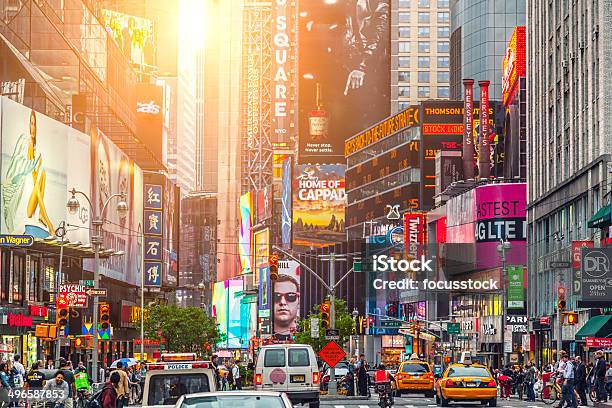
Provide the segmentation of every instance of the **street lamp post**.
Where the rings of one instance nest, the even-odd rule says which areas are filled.
[[[93,216],[92,221],[94,232],[91,238],[91,242],[94,248],[94,289],[99,289],[99,271],[100,251],[103,243],[102,230],[105,212],[111,200],[116,197],[120,197],[120,201],[117,204],[116,210],[120,216],[125,216],[128,211],[128,205],[125,199],[125,193],[116,193],[107,198],[98,215],[97,207],[93,205],[91,199],[84,193],[73,188],[70,192],[72,196],[67,203],[67,207],[69,211],[73,215],[77,213],[80,207],[80,203],[76,196],[78,194],[82,195],[88,203],[92,211]],[[98,382],[98,295],[93,297],[93,324],[92,365],[92,379],[94,383]]]
[[[502,348],[501,350],[502,362],[504,366],[507,364],[507,356],[505,350],[505,344],[507,312],[507,302],[506,298],[507,294],[506,287],[507,272],[506,257],[506,252],[511,249],[512,245],[507,239],[505,240],[500,238],[500,242],[497,246],[497,252],[500,254],[502,263],[501,285],[502,295],[502,312],[501,335]]]

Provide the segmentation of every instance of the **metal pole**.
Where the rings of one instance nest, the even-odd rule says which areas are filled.
[[[58,273],[58,282],[56,282],[56,299],[55,297],[56,302],[59,295],[59,285],[61,280],[63,260],[64,245],[64,241],[65,231],[61,235],[61,240],[60,253]],[[56,355],[55,362],[56,367],[59,368],[59,361],[61,352],[60,337],[58,332],[56,337],[56,341],[55,354]],[[56,232],[56,236],[61,231],[59,227]],[[64,224],[62,221],[62,227]]]
[[[560,362],[560,353],[562,349],[562,313],[561,308],[557,306],[557,335],[557,362]],[[559,268],[559,286],[562,287],[564,286],[563,270]],[[566,296],[565,294],[567,303],[567,293]]]
[[[144,255],[141,261],[141,273],[140,296],[141,300],[140,304],[141,308],[140,325],[140,339],[141,343],[140,348],[140,360],[142,364],[144,361],[144,278],[145,274],[144,267]],[[143,246],[144,244],[144,238],[143,240]]]
[[[335,329],[335,253],[331,252],[329,259],[330,263],[329,281],[329,285],[331,289],[329,292],[330,304],[330,329]],[[331,366],[330,371],[330,379],[328,389],[328,393],[331,395],[335,395],[337,392],[337,384],[335,378],[335,368]]]
[[[501,284],[502,290],[502,312],[501,335],[501,355],[502,365],[504,366],[507,364],[505,348],[506,326],[506,314],[507,310],[506,289],[506,249],[502,240],[501,245],[500,243],[502,249],[501,253],[502,259],[502,274],[501,278],[502,282]]]
[[[92,362],[92,379],[93,383],[98,383],[98,360],[99,356],[98,345],[98,297],[97,295],[93,297],[93,339]],[[100,246],[102,242],[101,230],[103,221],[96,216],[92,222],[94,229],[94,236],[92,236],[92,242],[94,245],[95,260],[94,267],[94,289],[99,289],[99,265],[100,257],[99,259]]]

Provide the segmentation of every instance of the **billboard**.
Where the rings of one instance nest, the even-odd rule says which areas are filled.
[[[298,327],[300,304],[300,267],[297,261],[279,261],[278,266],[279,278],[274,282],[273,295],[273,324],[274,336],[280,340],[288,340]]]
[[[254,257],[255,261],[254,268],[254,279],[253,281],[254,285],[258,285],[259,281],[259,276],[260,268],[268,266],[268,261],[270,250],[270,228],[265,228],[254,233]]]
[[[323,247],[345,240],[345,209],[346,205],[345,186],[345,165],[296,165],[292,189],[293,193],[293,247],[311,248]]]
[[[251,272],[252,264],[252,240],[253,218],[253,201],[252,192],[244,193],[240,198],[240,216],[241,222],[240,226],[239,243],[238,247],[239,251],[241,270],[243,274]]]
[[[582,259],[582,248],[594,248],[594,241],[590,240],[579,240],[577,241],[572,241],[572,258],[573,284],[573,288],[572,293],[575,295],[579,295],[581,292],[581,287],[582,273],[581,269]]]
[[[219,328],[219,332],[221,340],[217,345],[221,347],[226,347],[228,330],[228,292],[226,284],[229,281],[222,281],[218,282],[215,282],[213,286],[212,297],[212,316],[215,317]]]
[[[324,0],[299,1],[298,33],[299,57],[298,71],[299,75],[298,123],[299,133],[299,163],[337,163],[344,160],[343,144],[345,140],[390,115],[390,0],[372,0],[365,2],[332,2]]]
[[[517,26],[514,30],[509,42],[503,62],[502,93],[502,102],[504,106],[511,102],[516,89],[517,79],[526,75],[526,26]]]
[[[524,275],[526,271],[522,265],[507,265],[507,279],[508,283],[507,294],[507,309],[524,309],[525,305],[525,284],[526,280]]]
[[[258,305],[259,313],[259,330],[262,335],[271,335],[271,311],[272,297],[271,290],[270,271],[268,266],[259,268]]]
[[[141,142],[146,146],[157,159],[161,161],[163,158],[163,151],[162,147],[163,143],[163,87],[148,83],[138,82],[135,86],[132,95],[133,101],[132,101],[136,119],[136,135]]]
[[[256,211],[257,215],[256,219],[257,223],[261,223],[271,218],[273,213],[273,190],[272,186],[266,186],[263,190],[257,191],[256,196]]]
[[[291,248],[292,236],[292,157],[287,157],[282,164],[282,190],[281,203],[282,207],[281,212],[281,239],[282,247],[286,249]]]
[[[156,51],[155,30],[154,24],[151,20],[107,9],[102,9],[102,19],[107,32],[130,62],[139,65],[155,65],[155,55]]]
[[[583,302],[601,302],[601,306],[609,305],[612,297],[612,272],[611,268],[612,252],[612,248],[582,248],[581,270],[582,274],[581,279],[581,293]]]
[[[526,183],[509,183],[507,184],[493,184],[480,186],[475,189],[475,222],[474,226],[476,247],[476,268],[492,268],[500,265],[500,257],[490,254],[497,254],[496,248],[501,239],[507,240],[512,243],[512,247],[507,253],[506,258],[509,265],[526,265],[527,231],[526,206]]]
[[[228,300],[227,341],[227,348],[248,348],[248,340],[247,333],[249,322],[249,318],[242,318],[248,316],[248,314],[242,314],[242,310],[243,306],[241,302],[242,295],[239,293],[243,291],[243,281],[238,279],[225,281],[227,283],[228,295]]]

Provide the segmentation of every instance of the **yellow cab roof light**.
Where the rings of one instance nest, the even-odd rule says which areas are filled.
[[[459,362],[462,364],[469,365],[473,364],[472,359],[471,352],[467,351],[465,351],[461,353],[461,356]]]

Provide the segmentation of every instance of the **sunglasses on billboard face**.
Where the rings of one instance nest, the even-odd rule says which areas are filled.
[[[286,293],[274,293],[274,302],[279,303],[284,296],[286,302],[288,303],[292,303],[296,302],[299,296],[299,294],[295,292],[290,292]]]

